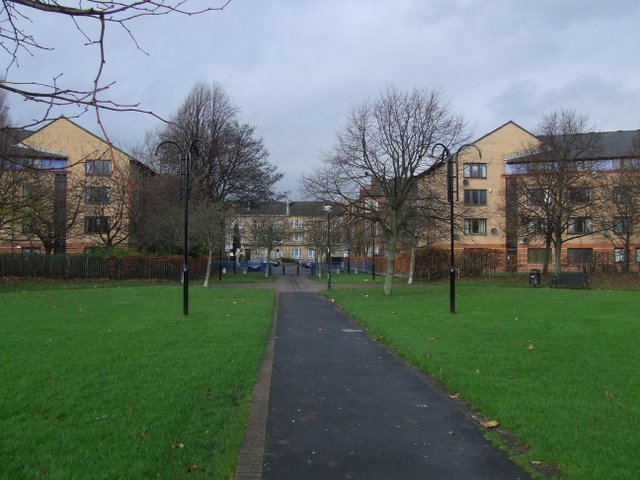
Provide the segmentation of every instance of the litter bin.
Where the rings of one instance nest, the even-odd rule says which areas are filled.
[[[530,270],[529,281],[530,285],[534,287],[540,285],[541,281],[541,273],[539,269],[532,269]]]

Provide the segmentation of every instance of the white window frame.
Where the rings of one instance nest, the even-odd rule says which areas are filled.
[[[487,218],[464,218],[464,233],[467,235],[479,235],[483,236],[487,235]]]

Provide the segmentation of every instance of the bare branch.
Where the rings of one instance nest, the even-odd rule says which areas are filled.
[[[85,9],[82,2],[71,0],[53,2],[42,0],[3,0],[0,9],[0,49],[7,53],[10,59],[0,82],[0,89],[26,100],[44,105],[44,115],[34,121],[33,126],[56,117],[54,110],[64,107],[74,106],[82,108],[79,117],[90,108],[96,110],[99,118],[99,111],[136,112],[151,115],[160,120],[165,120],[152,112],[141,108],[139,103],[125,103],[104,97],[116,82],[102,83],[106,58],[105,43],[108,25],[117,25],[126,32],[137,50],[147,54],[136,39],[129,25],[131,21],[143,17],[173,14],[191,16],[225,9],[232,0],[221,0],[218,6],[197,6],[193,0],[143,0],[133,1],[91,0]],[[34,57],[37,52],[43,53],[52,52],[55,48],[41,43],[30,31],[34,26],[31,16],[36,12],[70,18],[76,30],[84,37],[86,46],[97,48],[97,64],[95,72],[91,77],[91,86],[84,89],[68,88],[60,84],[62,73],[48,81],[34,79],[30,82],[13,81],[13,69],[18,66],[23,55]],[[99,27],[93,35],[80,25],[79,20]]]

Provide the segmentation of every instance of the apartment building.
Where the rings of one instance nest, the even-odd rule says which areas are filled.
[[[143,171],[145,167],[123,151],[64,117],[60,117],[36,131],[22,131],[5,154],[11,159],[12,172],[5,171],[4,179],[21,174],[24,181],[19,193],[24,198],[11,222],[5,222],[0,233],[0,253],[81,253],[89,249],[128,245],[129,221],[133,184],[132,177],[133,171]]]
[[[640,161],[634,147],[639,131],[596,132],[587,134],[594,147],[571,158],[566,167],[574,173],[575,184],[567,187],[561,199],[552,199],[548,189],[552,187],[533,183],[535,167],[545,161],[541,154],[546,139],[537,137],[511,120],[473,142],[482,154],[472,148],[465,149],[459,154],[456,184],[458,188],[458,201],[454,206],[456,225],[454,237],[454,247],[457,254],[473,249],[490,249],[504,255],[505,263],[523,270],[542,266],[546,244],[545,227],[550,224],[544,218],[543,205],[556,206],[563,202],[573,207],[566,207],[567,217],[554,238],[561,239],[561,248],[551,254],[550,264],[554,266],[555,256],[559,256],[562,268],[586,268],[608,270],[623,270],[622,265],[630,259],[628,266],[632,271],[640,268],[640,236],[632,224],[639,218],[623,211],[620,204],[632,195],[638,196],[638,190],[626,185],[615,184],[640,172]],[[435,171],[446,169],[446,165],[440,163],[422,181],[432,181]],[[448,249],[449,238],[436,244]],[[626,232],[626,241],[621,240]]]
[[[257,207],[248,207],[240,209],[233,224],[237,225],[237,231],[240,237],[241,254],[246,260],[266,258],[268,247],[260,238],[258,231],[267,228],[272,229],[273,233],[271,254],[272,259],[284,259],[298,261],[312,260],[317,261],[323,256],[322,247],[326,240],[324,236],[327,223],[327,213],[322,202],[308,201],[293,201],[288,199],[284,201],[273,201]],[[233,233],[229,232],[227,242],[230,246],[233,242]]]

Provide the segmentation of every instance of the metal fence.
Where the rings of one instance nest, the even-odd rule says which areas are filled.
[[[183,261],[181,257],[164,257],[142,256],[120,257],[105,257],[77,255],[3,255],[0,258],[0,276],[31,277],[78,279],[110,279],[114,280],[149,279],[179,281],[182,275],[183,267]],[[207,258],[198,258],[190,261],[189,268],[190,278],[203,278],[206,268]]]

